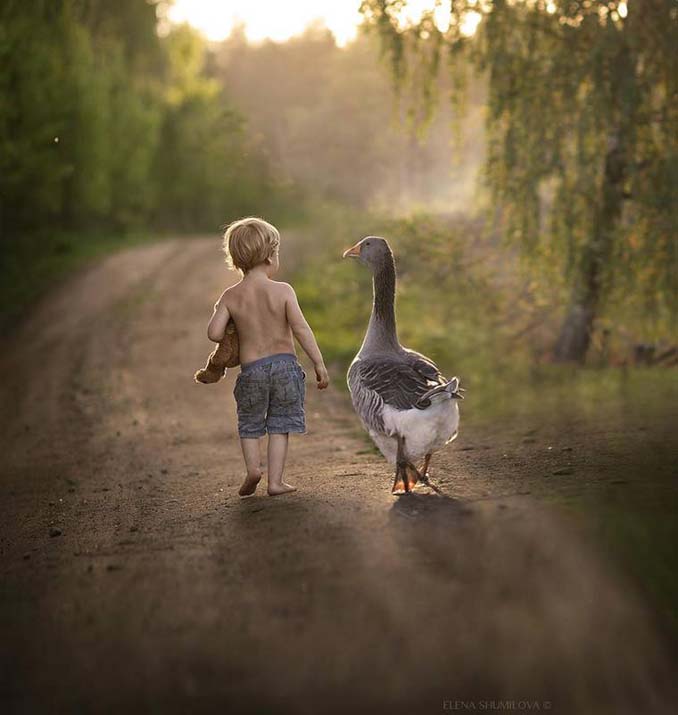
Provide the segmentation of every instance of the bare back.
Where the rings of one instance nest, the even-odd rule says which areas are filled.
[[[224,293],[224,300],[229,312],[235,323],[239,335],[241,363],[247,363],[260,358],[279,353],[296,353],[292,330],[288,320],[286,306],[290,288],[286,284],[277,282],[263,276],[247,277]]]

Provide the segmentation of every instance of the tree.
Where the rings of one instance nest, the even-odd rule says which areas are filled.
[[[118,230],[154,223],[163,227],[190,229],[220,226],[229,216],[283,207],[287,196],[272,179],[266,159],[250,136],[243,116],[233,108],[219,83],[206,71],[209,49],[204,39],[185,25],[161,36],[157,33],[158,11],[167,5],[159,0],[50,0],[6,0],[0,6],[0,214],[1,258],[19,251],[25,236],[40,230],[78,232],[111,228]]]
[[[563,257],[569,278],[570,298],[553,354],[557,361],[584,361],[596,319],[612,289],[643,290],[657,307],[675,317],[676,303],[678,202],[672,197],[678,173],[678,8],[673,0],[636,0],[629,4],[619,0],[452,0],[444,5],[438,1],[416,22],[405,20],[406,0],[364,0],[362,8],[367,24],[378,31],[397,77],[413,76],[412,66],[428,70],[419,81],[425,96],[444,52],[456,77],[462,79],[469,61],[487,77],[488,91],[486,176],[493,195],[504,211],[506,233],[534,254],[543,249]]]
[[[37,0],[28,4],[12,0],[0,5],[0,163],[0,218],[9,235],[44,227],[74,229],[105,223],[128,225],[143,217],[149,205],[143,188],[147,185],[150,166],[148,154],[154,152],[158,104],[149,88],[148,73],[143,70],[161,57],[156,29],[155,5],[141,0],[125,0],[114,5],[103,0]]]
[[[215,228],[231,217],[247,213],[270,210],[277,188],[271,182],[265,161],[246,133],[245,119],[229,102],[220,84],[204,72],[209,53],[201,36],[188,25],[180,25],[172,30],[163,40],[167,61],[165,89],[165,109],[161,132],[160,149],[156,156],[154,185],[158,188],[156,224],[184,228]]]

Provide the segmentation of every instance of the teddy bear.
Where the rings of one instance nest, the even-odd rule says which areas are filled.
[[[195,373],[194,378],[195,382],[206,384],[218,382],[225,374],[227,368],[236,366],[240,364],[239,351],[239,339],[235,324],[232,319],[229,319],[225,332],[224,338],[220,341],[214,351],[209,355],[206,366]]]

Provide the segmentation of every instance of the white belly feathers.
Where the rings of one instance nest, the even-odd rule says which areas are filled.
[[[383,420],[386,434],[368,430],[371,437],[384,456],[390,463],[395,464],[397,449],[396,435],[406,435],[405,454],[409,461],[420,460],[427,454],[438,450],[456,437],[459,421],[459,413],[456,400],[443,398],[434,401],[431,406],[423,410],[414,408],[407,410],[398,410],[388,405],[383,406]]]

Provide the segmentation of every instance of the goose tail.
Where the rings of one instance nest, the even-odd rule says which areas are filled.
[[[463,393],[465,390],[460,385],[459,379],[455,376],[445,383],[436,386],[422,395],[418,401],[418,405],[429,405],[431,400],[436,398],[449,399],[464,399]]]

